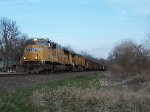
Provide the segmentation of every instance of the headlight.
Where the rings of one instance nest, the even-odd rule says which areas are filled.
[[[26,57],[23,58],[26,59]]]
[[[37,57],[34,58],[37,59]]]

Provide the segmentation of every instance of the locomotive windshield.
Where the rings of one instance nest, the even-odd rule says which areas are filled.
[[[31,39],[26,42],[30,45],[36,45],[45,47],[48,46],[48,40],[42,39]]]
[[[36,42],[36,45],[42,46],[46,47],[44,46],[47,46],[47,42]]]
[[[37,52],[43,50],[40,48],[28,48],[27,47],[26,52]]]

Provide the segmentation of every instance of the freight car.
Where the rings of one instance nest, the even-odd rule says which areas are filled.
[[[95,62],[83,56],[70,51],[61,47],[57,44],[48,40],[44,39],[34,39],[32,43],[33,44],[28,45],[25,47],[23,56],[21,60],[21,64],[16,66],[16,71],[18,72],[37,73],[57,72],[68,71],[76,71],[95,70],[105,70],[105,66],[104,65],[97,62]]]

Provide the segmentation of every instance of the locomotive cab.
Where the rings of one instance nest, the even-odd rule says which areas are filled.
[[[25,48],[23,58],[23,63],[27,63],[31,62],[34,63],[32,62],[38,63],[44,61],[43,58],[43,52],[44,48],[42,46],[34,45],[29,45]]]
[[[24,54],[22,60],[22,62],[25,64],[30,63],[34,64],[32,63],[37,64],[42,64],[46,61],[47,57],[48,56],[47,51],[50,50],[51,46],[51,43],[47,40],[37,39],[39,40],[35,39],[34,40],[32,44],[25,47]]]

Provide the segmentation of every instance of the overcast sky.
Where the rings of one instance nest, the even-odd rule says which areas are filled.
[[[141,42],[145,37],[146,39],[147,34],[150,29],[150,0],[0,0],[0,17],[5,17],[10,19],[16,21],[19,28],[23,33],[27,33],[31,37],[39,37],[48,38],[64,46],[70,46],[78,52],[85,51],[90,54],[96,57],[100,57],[107,58],[108,54],[116,43],[122,40],[130,38],[137,42]]]

